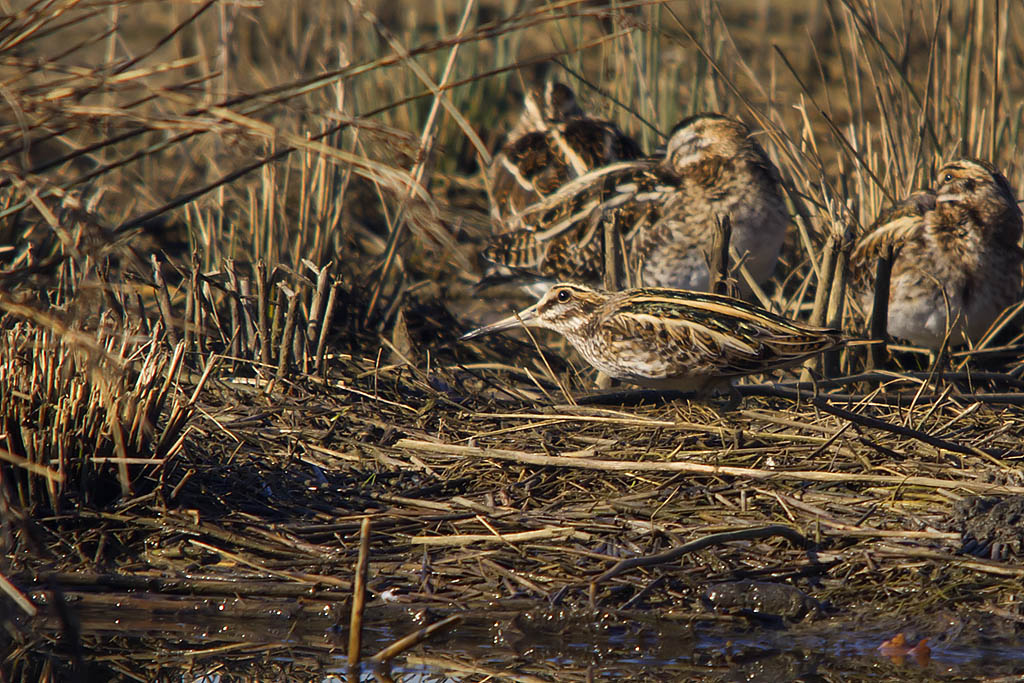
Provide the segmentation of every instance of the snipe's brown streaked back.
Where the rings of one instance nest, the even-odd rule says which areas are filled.
[[[575,94],[567,85],[549,80],[544,86],[526,94],[522,116],[507,136],[507,141],[493,159],[486,176],[491,197],[493,218],[498,232],[504,232],[506,224],[529,206],[553,193],[566,182],[595,168],[615,161],[635,159],[643,155],[637,143],[610,121],[587,115],[578,105]]]
[[[611,377],[646,387],[701,392],[737,377],[788,366],[846,342],[838,330],[806,326],[770,312],[747,302],[722,295],[666,288],[643,288],[609,292],[569,283],[555,284],[537,303],[512,316],[465,334],[463,340],[524,325],[551,329],[563,335],[588,363]]]

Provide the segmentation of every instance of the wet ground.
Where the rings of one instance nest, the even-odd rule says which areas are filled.
[[[812,614],[782,617],[732,609],[653,616],[644,612],[590,612],[538,607],[534,601],[505,601],[484,606],[375,604],[367,608],[363,647],[364,656],[371,655],[402,636],[448,614],[460,613],[463,621],[394,659],[389,668],[367,667],[351,673],[346,664],[348,604],[313,600],[194,599],[141,594],[65,594],[66,613],[51,603],[35,619],[18,623],[34,639],[13,650],[5,665],[11,680],[21,679],[34,670],[58,673],[56,680],[386,680],[405,681],[496,680],[542,681],[607,679],[614,680],[824,681],[829,680],[1016,680],[1024,674],[1024,646],[1001,620],[936,613],[930,623],[902,624],[882,614]],[[879,645],[899,632],[905,633],[908,647],[927,637],[927,648],[879,651]]]

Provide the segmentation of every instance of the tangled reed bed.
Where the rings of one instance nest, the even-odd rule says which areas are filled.
[[[980,495],[1007,499],[1024,494],[1018,466],[1023,425],[1018,407],[977,402],[950,383],[919,395],[919,405],[842,400],[842,409],[888,426],[869,426],[822,411],[814,402],[769,396],[778,385],[754,386],[738,409],[678,399],[632,405],[563,405],[512,398],[526,385],[489,377],[488,387],[456,364],[419,371],[380,364],[368,355],[331,363],[325,379],[294,374],[285,392],[259,393],[235,374],[215,370],[199,394],[180,450],[157,467],[137,466],[132,485],[143,494],[101,507],[82,505],[34,520],[24,516],[12,525],[15,536],[35,541],[16,543],[6,577],[40,606],[122,603],[129,612],[144,603],[157,610],[195,610],[227,600],[227,615],[259,617],[280,609],[298,619],[313,604],[333,604],[323,624],[345,622],[361,521],[371,519],[368,620],[387,607],[386,602],[476,616],[503,609],[512,625],[515,612],[560,609],[562,614],[613,614],[617,624],[643,623],[651,617],[693,625],[744,614],[755,606],[708,604],[708,589],[742,580],[798,587],[824,605],[816,614],[837,621],[875,609],[891,623],[921,634],[935,633],[937,612],[965,623],[998,613],[1020,618],[1014,607],[1021,575],[1019,541],[1000,540],[1005,554],[993,558],[962,554],[966,533],[959,502]],[[807,605],[787,594],[768,609],[796,623],[809,615]],[[289,644],[288,648],[326,656],[342,643]],[[697,541],[697,547],[653,559],[645,566],[621,566],[624,560],[654,556]],[[21,647],[42,645],[30,637]]]

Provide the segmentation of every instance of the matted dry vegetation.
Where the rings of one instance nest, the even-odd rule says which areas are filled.
[[[1004,645],[1020,641],[1023,529],[1016,515],[1023,490],[1022,327],[1012,311],[989,338],[938,363],[900,346],[868,372],[862,345],[828,360],[820,373],[757,378],[738,405],[629,392],[595,396],[592,376],[554,337],[455,341],[470,325],[524,303],[512,292],[473,293],[477,252],[490,227],[479,166],[516,112],[522,84],[557,76],[652,147],[677,118],[710,107],[752,123],[785,175],[796,226],[763,303],[785,314],[864,328],[838,277],[849,242],[888,200],[926,183],[940,161],[959,154],[991,158],[1022,192],[1021,139],[1024,68],[1024,7],[1013,4],[826,3],[746,9],[726,3],[418,3],[405,15],[386,3],[149,3],[66,1],[16,3],[0,24],[0,312],[0,617],[4,680],[157,679],[209,673],[267,679],[317,678],[341,664],[345,641],[322,637],[333,623],[345,634],[362,523],[370,519],[367,618],[400,633],[423,625],[406,615],[424,607],[466,620],[427,654],[398,660],[462,679],[583,680],[595,673],[639,677],[626,661],[649,656],[664,678],[728,676],[736,670],[784,679],[815,668],[884,679],[893,670],[871,658],[841,657],[843,634],[929,636],[939,661],[899,675],[940,678],[954,653],[979,648],[978,631]],[[964,654],[957,674],[1019,674],[1020,662],[982,663]],[[183,630],[184,613],[232,628]],[[119,628],[94,616],[105,608],[125,619]],[[601,654],[580,656],[578,643],[599,643]]]

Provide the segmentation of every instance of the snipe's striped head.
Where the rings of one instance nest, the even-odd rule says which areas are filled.
[[[1004,175],[989,162],[963,157],[946,164],[937,173],[936,199],[941,208],[948,208],[970,211],[981,219],[977,223],[979,227],[1008,242],[1016,243],[1020,239],[1022,230],[1021,213],[1012,189]]]
[[[977,200],[983,198],[991,198],[1015,205],[1016,200],[1005,176],[989,162],[974,159],[962,158],[950,162],[941,167],[937,174],[937,195],[940,202]]]
[[[686,118],[677,124],[671,132],[666,146],[665,165],[678,174],[682,174],[686,168],[712,157],[734,158],[748,156],[752,153],[763,153],[758,145],[750,137],[750,132],[746,125],[729,117],[715,113],[703,113]]]
[[[537,303],[515,314],[490,325],[474,330],[462,336],[463,340],[514,328],[521,325],[550,329],[569,337],[579,335],[607,298],[605,294],[580,285],[561,283],[552,286]]]
[[[554,122],[562,122],[572,117],[583,115],[583,111],[578,105],[574,91],[564,84],[556,81],[547,81],[541,92],[534,95],[539,98],[542,105],[541,113],[546,120]]]

